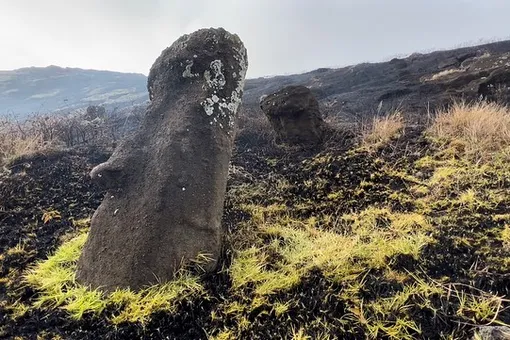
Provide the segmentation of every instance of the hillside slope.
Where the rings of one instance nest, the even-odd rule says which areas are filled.
[[[246,80],[243,102],[245,108],[258,109],[259,97],[274,92],[286,85],[304,85],[310,87],[319,99],[326,113],[341,114],[346,120],[353,120],[368,116],[379,110],[387,111],[398,107],[419,114],[444,103],[453,97],[462,97],[473,100],[481,96],[504,96],[504,100],[510,100],[510,41],[503,41],[488,44],[425,54],[416,53],[406,58],[377,63],[367,63],[335,69],[323,68],[307,73]],[[0,71],[0,115],[9,113],[21,116],[33,113],[82,108],[92,104],[121,107],[145,103],[148,98],[146,87],[147,79],[144,75],[64,68],[51,66],[46,68],[28,68],[11,71]]]
[[[463,97],[467,99],[475,99],[480,96],[489,96],[502,95],[508,97],[500,99],[509,100],[508,93],[500,90],[510,88],[510,40],[477,46],[422,54],[416,53],[406,58],[400,59],[395,58],[387,62],[375,63],[367,63],[335,69],[322,68],[305,74],[254,79],[247,81],[243,102],[245,106],[257,106],[260,96],[276,91],[283,86],[297,84],[310,87],[322,104],[325,111],[342,115],[345,119],[354,119],[363,116],[369,116],[378,110],[387,111],[398,107],[414,113],[422,113],[432,107],[440,106],[453,97]]]
[[[12,71],[0,71],[0,115],[9,114],[21,117],[31,113],[46,113],[61,110],[69,110],[86,107],[90,105],[103,105],[111,107],[125,107],[146,102],[148,98],[146,87],[146,77],[141,74],[130,74],[105,71],[85,70],[74,68],[63,68],[55,66],[50,66],[45,68],[25,68]]]

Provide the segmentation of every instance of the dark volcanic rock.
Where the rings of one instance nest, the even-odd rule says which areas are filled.
[[[437,73],[431,77],[424,78],[421,89],[429,88],[432,94],[439,95],[439,93],[435,93],[440,89],[444,91],[443,96],[460,97],[473,100],[480,98],[491,100],[499,100],[506,103],[510,97],[510,53],[506,53],[493,55],[486,53],[486,54],[473,58],[465,60],[460,68],[453,68]]]
[[[324,134],[325,128],[325,124],[320,115],[318,100],[306,86],[288,86],[277,92],[264,97],[261,101],[260,105],[278,136],[278,137],[287,142],[296,144],[307,143],[314,144],[320,142]]]
[[[204,29],[180,38],[157,59],[149,74],[148,85],[151,101],[140,131],[117,148],[109,160],[93,169],[90,176],[109,191],[92,219],[90,234],[78,264],[77,278],[80,282],[109,291],[122,286],[137,289],[152,283],[169,281],[184,261],[194,260],[201,253],[213,259],[203,266],[207,269],[214,268],[220,252],[220,227],[227,181],[229,161],[232,153],[234,124],[241,99],[247,64],[246,51],[240,39],[222,29]]]
[[[483,326],[478,328],[478,336],[474,336],[473,339],[476,340],[510,340],[510,329],[509,327],[499,326]]]

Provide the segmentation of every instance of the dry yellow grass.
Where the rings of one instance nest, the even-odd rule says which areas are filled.
[[[444,77],[453,74],[457,73],[461,73],[465,71],[464,69],[446,69],[448,70],[444,70],[435,74],[429,79],[426,80],[428,81],[432,81],[443,78]]]
[[[23,155],[35,153],[36,152],[45,149],[47,145],[40,134],[24,131],[18,126],[14,122],[4,121],[0,123],[0,165],[3,165],[11,160]]]
[[[373,118],[372,124],[369,128],[363,129],[362,138],[362,144],[367,147],[376,147],[386,143],[397,136],[403,129],[405,124],[402,115],[399,111],[380,117],[378,116]]]
[[[37,116],[22,122],[7,118],[0,120],[0,167],[22,156],[31,155],[38,153],[50,152],[62,147],[62,140],[57,136],[58,128],[62,131],[67,132],[71,132],[70,130],[66,131],[61,128],[58,124],[63,124],[64,120],[60,117],[56,116]]]
[[[486,159],[491,156],[494,152],[504,150],[510,148],[510,108],[497,104],[482,101],[470,104],[463,102],[454,103],[449,109],[439,112],[432,125],[429,129],[429,134],[451,147],[467,156],[481,160]]]

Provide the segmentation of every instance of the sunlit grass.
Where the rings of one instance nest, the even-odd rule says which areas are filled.
[[[494,152],[505,153],[509,156],[510,140],[510,111],[507,107],[494,103],[481,101],[469,104],[465,102],[456,102],[451,107],[446,110],[439,112],[432,125],[429,129],[429,134],[436,138],[448,147],[454,149],[460,154],[479,160],[486,160],[492,157]]]
[[[154,286],[135,292],[128,290],[118,290],[110,294],[104,294],[98,290],[91,290],[75,281],[77,263],[87,236],[86,232],[66,242],[52,255],[46,260],[39,263],[26,273],[25,279],[28,284],[40,291],[33,305],[37,308],[60,308],[65,310],[75,319],[81,319],[84,314],[100,315],[108,305],[114,307],[114,312],[109,317],[113,324],[117,324],[125,322],[147,322],[152,314],[159,311],[165,311],[171,313],[175,312],[177,304],[181,301],[204,293],[204,289],[198,277],[183,270],[177,274],[174,280],[167,283]]]
[[[392,139],[398,136],[403,130],[405,125],[403,117],[400,112],[396,111],[387,115],[374,117],[370,126],[364,129],[362,136],[362,145],[369,148],[377,147],[389,142]]]

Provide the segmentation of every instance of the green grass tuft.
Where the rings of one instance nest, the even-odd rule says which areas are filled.
[[[49,256],[47,260],[40,262],[27,272],[25,279],[28,284],[38,290],[39,294],[33,305],[37,308],[61,308],[65,310],[75,319],[80,319],[86,314],[100,315],[108,305],[112,307],[114,311],[109,317],[112,323],[117,324],[125,322],[139,322],[143,324],[149,321],[152,314],[161,311],[172,313],[176,311],[176,307],[179,302],[188,299],[204,294],[205,291],[198,277],[184,270],[176,274],[176,278],[172,281],[164,284],[152,286],[138,292],[133,292],[129,290],[119,290],[109,294],[104,294],[97,290],[91,290],[75,281],[75,276],[77,263],[87,237],[87,233],[83,233],[78,236],[62,244],[53,255]]]

